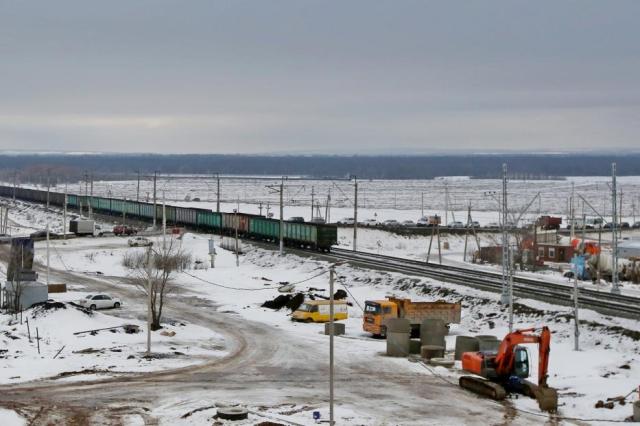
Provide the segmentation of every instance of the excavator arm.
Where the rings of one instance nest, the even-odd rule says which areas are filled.
[[[533,343],[538,344],[539,353],[538,382],[538,386],[546,386],[546,382],[548,375],[548,368],[551,334],[549,328],[545,326],[540,329],[532,328],[517,330],[507,335],[502,341],[495,359],[496,373],[500,376],[510,376],[514,370],[515,354],[515,347],[520,344]],[[539,330],[541,333],[534,333]]]

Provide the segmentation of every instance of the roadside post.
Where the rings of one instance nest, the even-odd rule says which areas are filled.
[[[209,253],[211,265],[211,268],[215,268],[215,261],[216,251],[213,237],[208,240],[209,246]]]

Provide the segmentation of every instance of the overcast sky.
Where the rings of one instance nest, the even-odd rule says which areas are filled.
[[[539,150],[546,151],[619,148],[640,149],[640,1],[555,1],[402,1],[208,0],[0,1],[0,150],[228,153],[427,153],[436,151]]]

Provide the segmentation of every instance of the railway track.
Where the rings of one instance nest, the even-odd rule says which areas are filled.
[[[410,275],[422,276],[450,283],[462,285],[490,292],[502,292],[502,278],[501,274],[493,272],[448,265],[429,263],[383,255],[334,248],[329,256],[355,264],[370,268],[402,273]],[[579,303],[581,308],[591,309],[602,314],[635,319],[640,318],[640,298],[595,291],[587,289],[579,289]],[[545,281],[514,275],[514,296],[573,307],[573,286]]]

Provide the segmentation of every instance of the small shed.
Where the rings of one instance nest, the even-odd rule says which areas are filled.
[[[48,300],[48,287],[46,283],[35,281],[17,281],[19,282],[8,281],[5,285],[5,289],[6,305],[9,310],[18,311],[27,309],[33,305]]]
[[[571,262],[574,253],[574,249],[572,245],[554,244],[543,244],[537,243],[537,256],[538,260],[550,262],[567,263]]]

